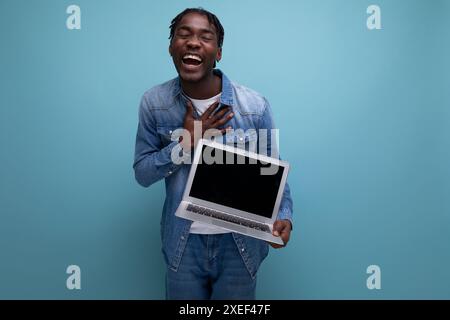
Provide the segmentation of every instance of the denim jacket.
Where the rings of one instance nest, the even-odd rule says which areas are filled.
[[[172,134],[176,129],[183,128],[187,96],[182,92],[179,77],[154,87],[143,94],[139,111],[139,119],[136,140],[134,167],[136,181],[145,188],[162,179],[165,179],[166,198],[164,203],[161,222],[161,228],[162,250],[165,261],[172,270],[177,271],[187,242],[192,221],[175,216],[176,209],[181,202],[191,165],[186,163],[174,164],[171,156],[173,148],[180,148],[178,139],[172,139]],[[245,140],[245,144],[253,142],[258,139],[258,135],[246,133],[248,129],[273,129],[274,125],[270,105],[264,97],[252,90],[230,81],[219,69],[214,69],[215,73],[222,77],[222,92],[220,103],[231,107],[235,115],[225,126],[231,125],[236,131],[239,127],[244,134],[226,134],[223,138],[229,142]],[[261,263],[268,253],[270,246],[264,241],[234,233],[233,237],[249,273],[254,278]],[[277,219],[287,219],[292,222],[293,205],[289,185],[286,184]],[[268,139],[269,155],[270,151],[270,139]]]

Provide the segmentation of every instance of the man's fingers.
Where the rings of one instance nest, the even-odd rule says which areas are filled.
[[[188,100],[186,104],[188,110],[191,109],[189,110],[193,111],[193,105],[191,101],[192,100]]]
[[[220,130],[222,134],[222,135],[227,134],[225,133],[233,128],[231,126],[227,126],[229,127]]]
[[[226,113],[230,111],[231,108],[230,107],[226,107],[224,108],[212,116],[210,116],[213,123],[217,121],[223,117]]]
[[[290,222],[286,220],[276,220],[273,226],[273,233],[275,236],[279,236],[283,237],[284,236],[288,237],[290,232]]]
[[[222,136],[232,129],[231,125],[227,127],[222,129],[212,128],[209,129],[204,132],[203,137],[205,139],[209,139],[212,137],[217,137]]]
[[[280,249],[280,248],[284,247],[284,246],[277,244],[273,243],[269,243],[272,247],[276,249]]]
[[[187,111],[186,115],[189,117],[194,117],[194,108],[192,103],[189,99],[186,104]]]
[[[271,244],[273,248],[277,248],[276,249],[284,247],[289,241],[291,229],[291,224],[289,220],[278,220],[274,222],[273,227],[273,235],[281,237],[282,241],[283,241],[284,245]]]
[[[202,118],[202,120],[208,119],[210,117],[212,113],[218,105],[221,102],[217,101],[210,106],[208,108],[203,114],[201,118]]]
[[[229,113],[229,114],[214,122],[213,125],[215,127],[219,127],[223,125],[229,121],[233,118],[234,114],[233,112]]]
[[[273,226],[273,235],[278,236],[280,236],[283,228],[283,223],[281,221],[277,220],[277,222],[276,220]]]

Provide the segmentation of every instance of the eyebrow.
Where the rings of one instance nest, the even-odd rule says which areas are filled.
[[[192,28],[186,25],[182,25],[177,28],[177,32],[179,30],[183,30],[192,31]],[[202,33],[206,33],[215,34],[215,32],[211,29],[207,29],[203,28],[199,30]]]

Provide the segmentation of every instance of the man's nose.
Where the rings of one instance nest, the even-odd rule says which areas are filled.
[[[187,44],[188,47],[193,48],[200,47],[200,43],[197,37],[195,36],[193,36],[189,38]]]

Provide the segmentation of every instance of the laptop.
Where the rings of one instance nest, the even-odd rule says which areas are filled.
[[[196,147],[190,172],[182,200],[175,214],[179,217],[218,226],[227,230],[282,245],[284,244],[280,237],[272,235],[273,225],[277,217],[289,169],[289,164],[281,160],[262,155],[233,146],[220,143],[213,140],[200,139]]]

